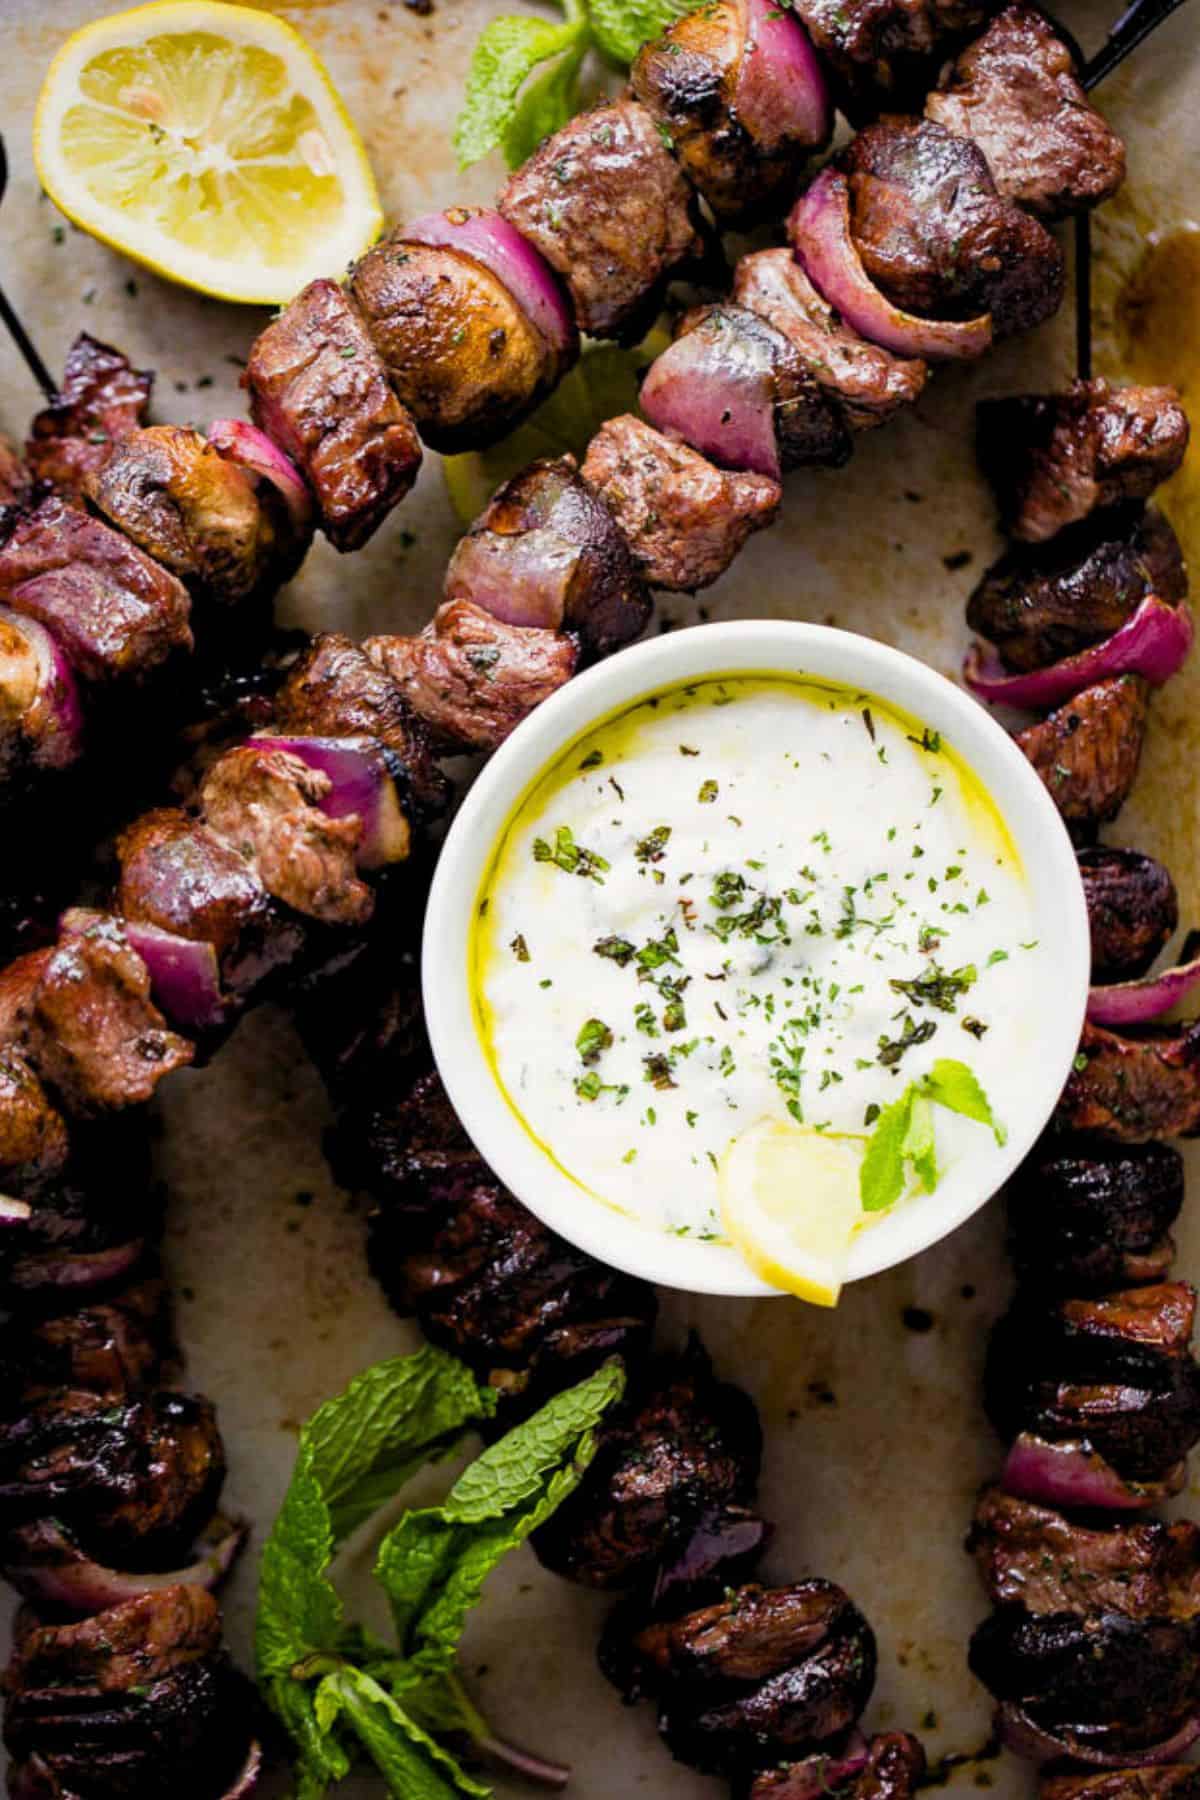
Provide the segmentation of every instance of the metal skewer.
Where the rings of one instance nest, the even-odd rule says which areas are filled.
[[[36,382],[40,387],[48,400],[53,401],[57,393],[57,386],[19,317],[0,287],[0,321],[8,331]],[[0,133],[0,200],[2,200],[7,187],[8,167],[3,137]]]
[[[1085,65],[1080,75],[1081,85],[1089,92],[1114,71],[1126,57],[1183,4],[1185,0],[1133,0],[1112,27],[1104,45]]]

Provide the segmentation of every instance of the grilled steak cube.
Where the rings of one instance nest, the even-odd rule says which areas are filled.
[[[121,352],[82,332],[68,351],[62,385],[53,402],[35,417],[25,454],[36,481],[69,497],[83,495],[88,478],[104,465],[116,443],[146,421],[154,378],[151,371],[134,370]]]
[[[1103,680],[1061,705],[1044,720],[1018,733],[1015,740],[1040,776],[1067,825],[1085,832],[1116,817],[1129,794],[1137,775],[1148,716],[1148,686],[1140,676],[1124,675]]]
[[[1169,1232],[1183,1205],[1184,1187],[1182,1158],[1174,1148],[1162,1143],[1120,1146],[1096,1140],[1050,1138],[1024,1162],[1008,1189],[1009,1248],[1021,1283],[1063,1293],[1102,1292],[1162,1279],[1174,1254]]]
[[[971,628],[994,643],[1006,667],[1017,672],[1039,669],[1107,638],[1120,628],[1150,594],[1175,604],[1187,598],[1188,580],[1182,550],[1170,523],[1156,509],[1135,507],[1102,514],[1066,530],[1042,546],[1011,548],[986,572],[968,601],[967,620]]]
[[[862,338],[820,295],[789,248],[761,250],[739,258],[735,269],[733,295],[737,303],[759,315],[790,341],[823,394],[856,432],[885,422],[904,405],[915,403],[925,386],[928,366],[919,359],[902,358]]]
[[[634,100],[620,99],[586,110],[546,140],[509,179],[498,200],[499,211],[535,247],[562,278],[569,292],[580,331],[635,343],[651,325],[669,279],[703,252],[695,201],[650,112]]]
[[[947,40],[980,26],[993,10],[994,0],[851,0],[797,0],[796,9],[821,57],[834,76],[841,107],[854,124],[884,111],[917,110],[936,76],[938,53]]]
[[[432,623],[417,637],[378,637],[366,640],[363,648],[397,685],[408,707],[427,727],[436,746],[447,751],[494,750],[531,711],[572,677],[578,662],[578,648],[570,636],[545,629],[508,625],[480,607],[461,600],[440,605]]]
[[[1161,1137],[1200,1133],[1200,1021],[1187,1021],[1178,1025],[1143,1029],[1135,1038],[1085,1023],[1077,1060],[1059,1103],[1056,1120],[1069,1131],[1097,1132],[1122,1144],[1137,1144]]]
[[[971,140],[983,151],[998,189],[1043,219],[1057,219],[1110,198],[1122,184],[1125,173],[1125,144],[1094,107],[1078,81],[1071,51],[1039,11],[1022,0],[1010,5],[961,53],[941,88],[928,97],[925,116]]]
[[[982,402],[977,411],[979,460],[995,491],[1004,527],[1015,538],[1034,543],[1044,542],[1066,528],[1120,502],[1145,500],[1180,467],[1189,441],[1189,425],[1175,388],[1130,385],[1116,389],[1104,379],[1075,382],[1065,393],[1013,397]]]
[[[649,585],[676,591],[696,591],[718,580],[738,555],[750,534],[773,522],[783,494],[778,482],[758,474],[722,471],[685,445],[675,443],[628,413],[605,423],[590,443],[581,473],[585,482],[603,499],[623,534],[641,576]]]
[[[298,466],[312,488],[325,534],[339,551],[360,548],[411,488],[422,458],[414,425],[392,390],[385,366],[354,303],[334,281],[313,281],[256,340],[242,382],[250,391],[252,417]]]
[[[168,1293],[162,1277],[147,1277],[111,1297],[66,1313],[57,1312],[43,1318],[15,1317],[0,1329],[0,1372],[10,1393],[20,1392],[25,1404],[45,1391],[66,1388],[124,1398],[152,1385],[171,1347]]]
[[[61,645],[75,671],[88,682],[139,681],[159,668],[174,652],[193,649],[187,591],[176,577],[107,525],[57,498],[49,498],[19,520],[0,552],[0,600],[46,626]]]
[[[1170,873],[1155,859],[1137,851],[1104,847],[1079,851],[1078,862],[1087,904],[1092,954],[1092,981],[1100,983],[1126,980],[1144,975],[1178,926],[1178,900]]]
[[[852,236],[868,275],[897,306],[914,314],[953,320],[991,313],[997,337],[1029,329],[1054,315],[1062,301],[1065,280],[1063,252],[1045,227],[998,191],[981,149],[930,120],[888,119],[860,131],[838,159],[849,183]]]
[[[468,254],[453,248],[407,241],[399,228],[365,254],[352,273],[351,289],[397,396],[411,414],[425,443],[443,453],[479,449],[506,435],[558,381],[566,365],[500,279]]]
[[[0,1193],[32,1193],[53,1180],[65,1166],[68,1154],[68,1135],[65,1122],[50,1101],[32,1068],[19,1054],[0,1049]]]
[[[32,478],[29,470],[10,441],[0,435],[0,532],[4,529],[5,516],[9,509],[20,509],[28,503],[32,492]]]

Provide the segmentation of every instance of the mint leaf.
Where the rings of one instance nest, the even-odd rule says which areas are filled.
[[[899,1201],[905,1185],[905,1145],[910,1125],[915,1088],[910,1084],[896,1101],[882,1110],[871,1134],[860,1170],[860,1198],[864,1210],[870,1212],[886,1210]]]
[[[655,38],[672,23],[693,8],[697,0],[590,0],[589,13],[593,38],[602,52],[619,63],[627,65],[633,62],[643,44]]]
[[[990,1127],[998,1144],[1003,1145],[1007,1140],[1007,1129],[995,1120],[989,1100],[971,1069],[960,1061],[953,1059],[938,1059],[921,1082],[922,1090],[930,1099],[952,1111]]]
[[[931,1102],[919,1092],[912,1095],[909,1120],[902,1147],[902,1158],[913,1163],[918,1178],[927,1194],[932,1192],[938,1183],[939,1175]]]
[[[492,1790],[467,1775],[452,1756],[442,1749],[382,1686],[363,1670],[344,1666],[324,1678],[317,1691],[315,1705],[316,1715],[330,1727],[336,1718],[344,1718],[386,1780],[390,1793],[402,1800],[486,1800]]]
[[[586,31],[586,18],[580,13],[559,26],[532,16],[503,16],[490,22],[477,40],[467,78],[464,102],[455,126],[454,143],[461,168],[478,161],[504,139],[517,113],[519,91],[537,66],[579,45]]]
[[[579,72],[587,50],[586,39],[581,38],[523,90],[507,123],[501,130],[500,143],[509,169],[519,167],[546,138],[566,124],[580,109]]]

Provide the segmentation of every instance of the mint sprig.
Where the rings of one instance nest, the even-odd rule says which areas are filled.
[[[900,1199],[911,1179],[916,1179],[925,1192],[933,1192],[940,1178],[936,1146],[933,1107],[938,1105],[989,1127],[999,1145],[1006,1141],[1007,1131],[995,1118],[986,1094],[970,1067],[954,1059],[939,1059],[926,1074],[909,1083],[899,1097],[880,1112],[868,1141],[860,1171],[860,1199],[865,1212],[886,1211]]]

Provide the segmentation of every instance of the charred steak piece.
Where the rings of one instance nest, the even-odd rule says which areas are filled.
[[[20,509],[29,503],[33,484],[30,472],[13,445],[7,438],[0,436],[0,533],[4,530],[5,513],[10,509]]]
[[[0,1194],[28,1195],[51,1183],[65,1168],[69,1146],[67,1127],[30,1066],[18,1052],[0,1049]]]
[[[1039,11],[1022,0],[1008,6],[960,55],[941,88],[927,98],[925,116],[974,142],[983,152],[1000,193],[1016,201],[1042,219],[1053,220],[1111,198],[1126,175],[1124,142],[1092,105],[1077,78],[1072,52]]]
[[[1039,1786],[1039,1800],[1195,1800],[1200,1791],[1200,1765],[1170,1764],[1155,1764],[1147,1766],[1122,1769],[1096,1769],[1085,1772],[1042,1775]]]
[[[1182,550],[1170,523],[1156,509],[1135,507],[1102,514],[1064,531],[1044,546],[1010,548],[984,575],[968,601],[967,620],[971,628],[994,643],[1007,669],[1022,672],[1041,668],[1113,635],[1151,594],[1174,604],[1187,598],[1188,582]]]
[[[122,1398],[151,1386],[172,1346],[168,1292],[162,1277],[148,1275],[111,1296],[68,1312],[54,1312],[44,1317],[16,1316],[0,1327],[0,1371],[7,1392],[20,1392],[25,1403],[49,1390],[67,1388]]]
[[[1124,981],[1144,975],[1178,926],[1178,902],[1173,880],[1163,865],[1148,855],[1132,850],[1096,846],[1077,853],[1086,897],[1092,950],[1092,982]]]
[[[750,1501],[756,1488],[761,1458],[761,1431],[753,1402],[739,1389],[715,1380],[708,1356],[694,1337],[683,1357],[661,1359],[649,1369],[620,1412],[602,1427],[599,1451],[582,1484],[535,1535],[533,1544],[541,1561],[557,1573],[588,1586],[606,1589],[629,1587],[644,1579],[682,1542],[705,1509]]]
[[[505,624],[571,632],[591,655],[606,655],[640,635],[650,614],[650,601],[613,514],[580,477],[573,455],[533,461],[499,489],[451,556],[444,583],[444,600],[480,606]]]
[[[295,462],[313,490],[324,532],[337,549],[348,552],[362,546],[413,485],[422,456],[414,424],[391,389],[386,368],[357,309],[337,283],[323,279],[312,282],[256,340],[242,382],[250,390],[253,419]]]
[[[89,473],[85,492],[98,509],[140,548],[184,582],[194,597],[232,607],[272,591],[294,566],[294,547],[281,504],[275,505],[269,483],[260,490],[241,468],[221,455],[197,430],[173,426],[157,426],[129,432],[114,448],[101,469]]]
[[[1184,1283],[1165,1283],[1092,1299],[1057,1300],[1021,1294],[992,1334],[985,1371],[985,1401],[991,1421],[1007,1443],[1024,1430],[1053,1441],[1084,1439],[1120,1473],[1131,1480],[1153,1480],[1174,1467],[1200,1438],[1200,1371],[1189,1349],[1196,1294]]]
[[[910,1800],[924,1783],[927,1761],[920,1741],[907,1733],[891,1732],[871,1737],[866,1766],[845,1780],[838,1780],[838,1758],[834,1756],[811,1759],[757,1774],[746,1792],[746,1800],[811,1800],[815,1793],[834,1793],[848,1800]]]
[[[1060,1125],[1072,1131],[1096,1132],[1121,1144],[1140,1144],[1159,1137],[1188,1136],[1200,1132],[1200,1021],[1187,1021],[1177,1025],[1145,1029],[1134,1038],[1085,1023],[1076,1065],[1063,1092],[1056,1117]]]
[[[1137,776],[1148,715],[1148,686],[1140,676],[1124,675],[1106,679],[1082,691],[1042,721],[1018,733],[1015,740],[1040,776],[1068,826],[1087,830],[1117,817]]]
[[[901,358],[861,337],[818,293],[790,249],[785,247],[754,252],[740,258],[734,270],[734,301],[758,315],[790,341],[828,402],[841,414],[852,431],[871,429],[920,397],[928,375],[927,365],[919,359]]]
[[[633,1639],[637,1693],[652,1694],[659,1702],[659,1731],[677,1759],[704,1772],[732,1774],[767,1767],[838,1738],[855,1722],[870,1696],[875,1674],[875,1640],[868,1624],[840,1587],[812,1578],[785,1588],[767,1589],[752,1584],[733,1591],[718,1603],[671,1620],[648,1623]]]
[[[0,552],[0,599],[48,628],[66,653],[74,670],[88,682],[139,681],[159,667],[176,651],[193,649],[187,591],[176,577],[103,522],[54,496],[20,518]]]
[[[692,592],[716,582],[736,558],[751,534],[773,522],[781,500],[780,484],[762,475],[721,471],[686,445],[676,443],[628,413],[606,422],[591,440],[581,473],[584,481],[607,505],[628,545],[640,576],[653,587]]]
[[[406,240],[400,227],[365,254],[352,273],[351,288],[398,399],[412,415],[426,445],[443,453],[482,448],[507,434],[557,382],[567,366],[497,276],[463,251]]]
[[[1097,1527],[1081,1525],[1054,1509],[1016,1498],[997,1485],[984,1488],[978,1500],[968,1544],[989,1599],[994,1606],[1017,1606],[1034,1615],[1074,1613],[1085,1619],[1096,1613],[1117,1613],[1133,1619],[1194,1620],[1200,1612],[1200,1528],[1186,1520],[1169,1525],[1157,1520],[1122,1521]]]
[[[855,125],[886,108],[893,110],[917,110],[936,76],[936,58],[946,41],[981,25],[993,9],[995,0],[856,0],[849,6],[842,0],[798,0],[796,9],[823,60],[831,67],[839,92],[839,103]]]
[[[366,640],[362,647],[397,686],[409,708],[425,724],[436,747],[449,752],[495,749],[534,708],[572,677],[578,662],[578,646],[567,633],[507,624],[479,606],[460,600],[440,605],[431,624],[417,637],[378,637]]]
[[[1062,1293],[1103,1292],[1162,1279],[1174,1250],[1169,1233],[1184,1201],[1183,1160],[1175,1149],[1161,1142],[1120,1146],[1097,1139],[1046,1138],[1021,1167],[1008,1189],[1009,1248],[1022,1284]]]
[[[500,213],[535,247],[562,278],[569,291],[580,331],[635,343],[652,323],[667,282],[686,264],[698,260],[704,248],[694,198],[650,111],[632,99],[620,99],[586,110],[546,140],[509,179],[498,201]]]
[[[786,129],[778,118],[749,119],[738,89],[751,72],[746,61],[765,54],[749,38],[749,10],[743,0],[716,0],[684,15],[641,49],[630,73],[634,97],[651,112],[692,185],[704,197],[720,226],[745,228],[764,219],[777,218],[793,199],[805,157],[829,141]]]
[[[53,402],[34,418],[25,456],[37,482],[70,498],[83,495],[88,477],[103,466],[116,443],[146,421],[154,378],[152,372],[135,370],[121,352],[82,332],[68,351],[62,385]]]
[[[896,305],[911,313],[935,318],[960,319],[991,313],[997,337],[1028,329],[1054,315],[1062,301],[1065,277],[1062,250],[1043,225],[998,192],[983,153],[976,145],[931,121],[888,118],[859,132],[838,160],[849,181],[852,236],[868,275]]]
[[[977,410],[979,462],[995,491],[1004,528],[1015,538],[1038,544],[1103,509],[1128,501],[1144,501],[1182,465],[1190,428],[1175,388],[1128,385],[1117,389],[1103,379],[1076,382],[1065,393],[1011,397],[981,402]]]

